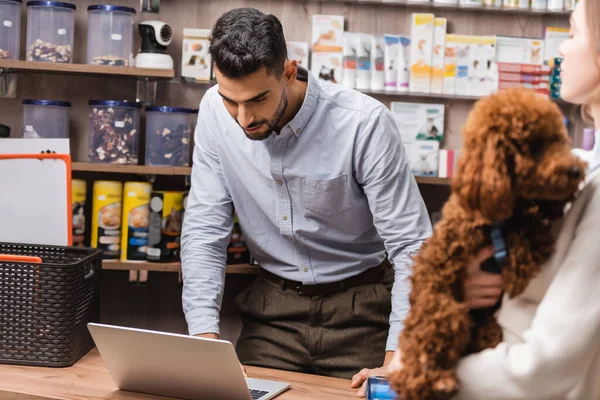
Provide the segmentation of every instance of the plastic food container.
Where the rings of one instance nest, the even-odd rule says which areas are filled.
[[[22,0],[0,0],[0,60],[6,59],[9,60],[19,60],[20,44],[21,7]]]
[[[88,8],[87,64],[118,66],[130,66],[133,64],[134,40],[134,20],[136,12],[133,8],[119,6],[105,5],[93,5]]]
[[[69,138],[69,110],[71,106],[69,102],[45,100],[23,100],[23,138]]]
[[[183,108],[161,107],[148,107],[146,117],[146,153],[145,164],[157,166],[189,166],[190,152],[190,143],[192,131],[192,124],[198,110]]]
[[[88,161],[94,163],[127,164],[138,164],[140,121],[141,103],[116,101],[92,100],[89,103],[89,130]]]
[[[72,62],[72,55],[74,32],[74,22],[76,6],[70,3],[49,1],[29,1],[27,4],[28,13],[27,26],[27,48],[26,61],[33,61],[52,62],[59,63],[68,63]]]

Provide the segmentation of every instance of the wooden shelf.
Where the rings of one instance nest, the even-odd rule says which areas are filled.
[[[127,174],[161,175],[169,175],[173,176],[178,175],[183,176],[191,174],[191,167],[159,167],[155,166],[133,165],[105,164],[99,164],[80,162],[72,162],[72,171],[101,172]]]
[[[355,89],[358,91],[368,95],[375,96],[382,96],[405,97],[426,98],[444,100],[474,101],[480,100],[481,96],[457,95],[450,95],[429,93],[411,92],[388,91],[382,90],[369,90]]]
[[[140,270],[162,272],[181,272],[181,263],[179,262],[164,263],[144,262],[129,261],[125,262],[117,260],[104,260],[102,266],[102,270]],[[244,274],[251,275],[258,274],[259,270],[259,267],[246,264],[240,264],[236,265],[227,265],[226,274]]]
[[[456,4],[442,4],[424,1],[390,0],[300,0],[305,1],[323,3],[367,4],[372,5],[404,6],[408,8],[429,9],[434,9],[461,10],[477,12],[504,13],[515,15],[544,16],[548,15],[553,16],[566,16],[570,15],[571,11],[562,11],[542,10],[498,7],[490,6],[467,6]]]
[[[5,60],[0,60],[0,69],[6,69],[18,72],[49,73],[56,73],[72,75],[105,76],[137,77],[144,78],[170,79],[174,77],[174,70],[140,68],[128,67],[117,67],[80,64],[70,64],[58,63]]]
[[[421,184],[442,185],[450,185],[452,181],[452,178],[445,178],[431,177],[419,176],[415,176],[417,183]]]

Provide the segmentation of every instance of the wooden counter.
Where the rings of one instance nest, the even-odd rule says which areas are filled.
[[[42,400],[46,399],[61,400],[155,400],[167,398],[130,392],[119,391],[114,385],[108,373],[98,352],[95,348],[71,368],[46,368],[0,365],[0,400]],[[249,377],[288,382],[292,388],[278,396],[275,400],[326,399],[357,399],[355,391],[350,388],[350,382],[345,380],[251,367],[246,368]]]

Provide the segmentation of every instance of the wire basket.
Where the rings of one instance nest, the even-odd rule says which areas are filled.
[[[95,346],[87,328],[87,322],[97,322],[99,317],[101,261],[101,251],[87,248],[17,244],[0,242],[0,363],[36,366],[57,367],[71,366]]]

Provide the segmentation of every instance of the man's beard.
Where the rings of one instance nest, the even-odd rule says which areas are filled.
[[[282,93],[280,102],[273,117],[270,122],[265,121],[261,121],[253,124],[246,128],[252,128],[264,124],[268,125],[266,132],[254,134],[258,136],[250,136],[247,131],[243,129],[245,134],[250,140],[261,141],[267,139],[276,130],[278,130],[278,125],[282,118],[287,108],[288,104],[287,94],[285,90]]]

